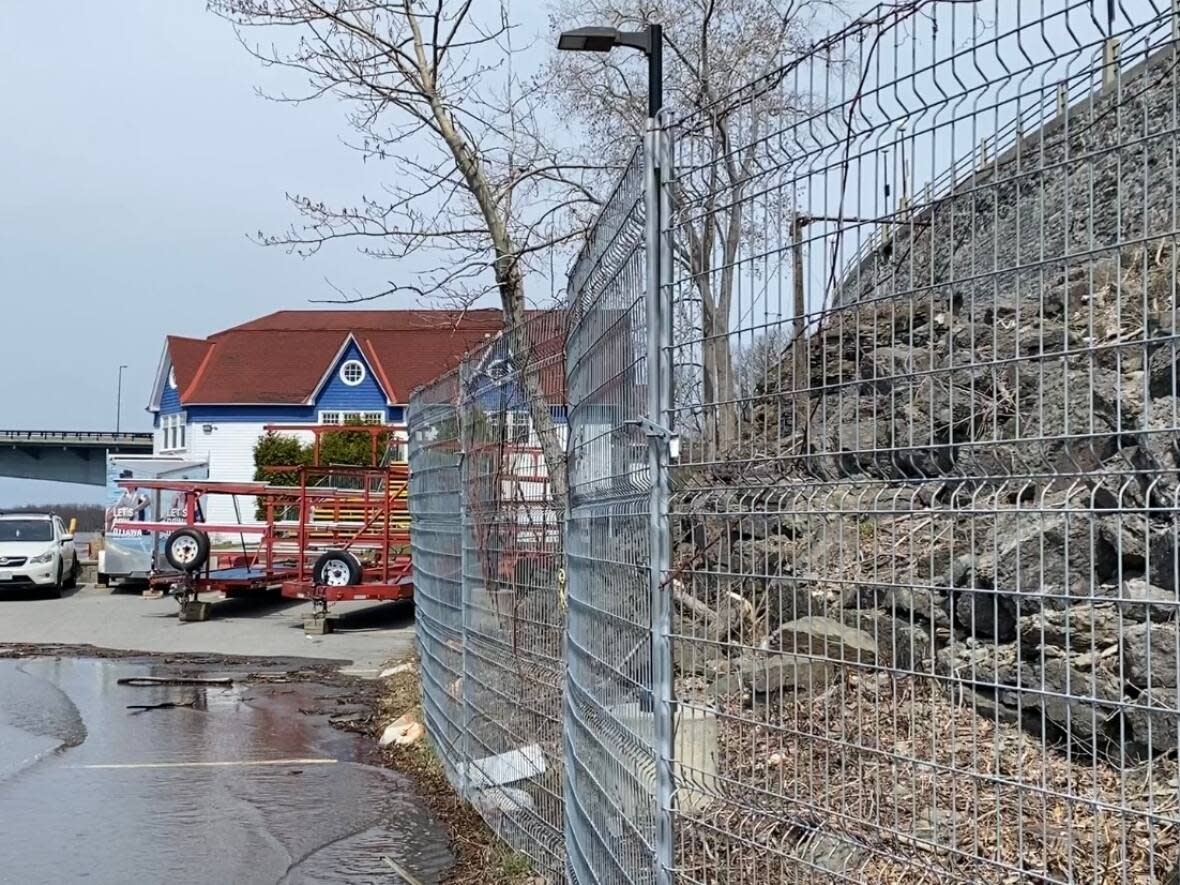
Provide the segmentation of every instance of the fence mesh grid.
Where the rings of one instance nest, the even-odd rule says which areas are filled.
[[[412,533],[418,588],[423,697],[426,724],[451,780],[509,845],[531,858],[536,870],[559,876],[564,869],[562,702],[564,610],[562,509],[551,488],[552,471],[564,471],[564,457],[552,464],[546,459],[543,435],[552,435],[552,451],[565,452],[565,316],[557,311],[529,314],[519,328],[499,334],[466,356],[456,371],[415,392],[409,409]],[[539,393],[541,415],[532,407]]]
[[[527,792],[530,811],[484,812],[556,882],[744,885],[799,882],[1176,883],[1180,842],[1180,546],[1180,392],[1177,388],[1178,56],[1175,4],[1076,0],[1021,4],[912,0],[880,6],[736,91],[667,122],[653,144],[670,146],[658,302],[677,327],[658,367],[648,364],[651,177],[641,148],[625,170],[571,272],[568,329],[568,612],[516,612],[511,644],[491,593],[508,591],[517,610],[533,577],[493,565],[505,525],[520,543],[522,523],[494,463],[463,463],[466,517],[463,617],[443,628],[439,585],[419,586],[425,694],[437,693],[469,656],[460,709],[434,698],[427,723],[458,785],[470,786],[465,763],[542,744],[546,770],[497,787]],[[652,591],[653,452],[661,421],[672,424],[668,568],[655,570],[674,614],[669,632],[658,629]],[[469,416],[461,447],[477,453],[505,419],[463,384]],[[559,585],[561,504],[540,536],[542,586]],[[411,497],[426,582],[436,581],[437,535],[418,536],[420,496]],[[652,414],[647,393],[669,372],[672,414]],[[661,743],[653,721],[663,701],[672,701],[674,733]],[[656,800],[659,762],[672,763],[673,801]],[[670,648],[672,685],[656,683],[662,647]],[[458,656],[426,652],[458,631]],[[411,407],[412,424],[429,410],[420,393]],[[411,433],[411,450],[439,438]],[[513,664],[536,659],[526,681]],[[475,709],[509,717],[488,725]]]

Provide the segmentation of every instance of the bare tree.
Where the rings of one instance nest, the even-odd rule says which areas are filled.
[[[548,468],[553,493],[563,511],[567,500],[563,449],[545,393],[527,321],[526,275],[547,252],[579,237],[594,200],[584,180],[597,164],[572,162],[543,138],[536,91],[513,69],[521,47],[513,45],[514,29],[503,4],[492,0],[209,0],[210,9],[235,24],[243,46],[263,62],[302,73],[308,86],[302,94],[270,96],[278,100],[300,102],[329,96],[344,101],[357,149],[368,159],[385,161],[392,170],[379,195],[363,195],[356,206],[333,206],[304,194],[288,195],[303,220],[279,235],[259,235],[263,242],[310,255],[332,240],[353,240],[366,255],[395,260],[418,254],[437,257],[437,265],[415,283],[395,282],[382,292],[344,296],[344,300],[368,300],[401,291],[470,305],[488,293],[498,296],[509,341]],[[274,41],[261,44],[253,36],[259,29]]]
[[[555,0],[553,15],[557,29],[594,23],[635,30],[650,22],[663,22],[669,55],[665,88],[669,113],[678,121],[674,135],[699,174],[676,177],[672,182],[674,206],[693,205],[698,208],[675,218],[675,256],[695,292],[700,384],[695,394],[706,415],[704,430],[708,442],[722,450],[736,440],[738,426],[737,385],[730,333],[734,318],[738,250],[743,240],[751,244],[759,235],[742,215],[765,148],[762,137],[810,108],[810,98],[785,82],[790,62],[815,49],[814,33],[841,11],[842,0]],[[557,55],[545,80],[549,95],[584,125],[587,156],[606,159],[614,166],[624,161],[619,152],[631,146],[645,128],[645,70],[624,55]]]

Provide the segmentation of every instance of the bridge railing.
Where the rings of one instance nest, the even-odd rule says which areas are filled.
[[[77,444],[150,444],[154,435],[150,432],[78,431],[54,430],[0,430],[0,442],[21,444],[36,443]]]

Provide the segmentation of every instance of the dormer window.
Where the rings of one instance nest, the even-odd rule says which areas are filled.
[[[341,367],[339,373],[340,380],[345,384],[349,386],[356,386],[363,382],[366,376],[366,371],[364,366],[359,360],[347,360]]]

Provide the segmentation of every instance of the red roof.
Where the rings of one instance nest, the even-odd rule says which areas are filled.
[[[365,355],[391,402],[406,403],[412,390],[455,366],[463,354],[503,326],[499,310],[454,311],[309,311],[281,311],[211,335],[206,341],[168,337],[169,355],[175,368],[183,404],[302,404],[309,400],[352,335]]]

